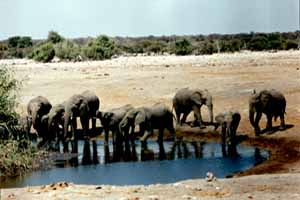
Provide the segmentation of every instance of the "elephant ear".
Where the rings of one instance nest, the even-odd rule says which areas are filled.
[[[48,115],[44,115],[41,119],[42,124],[46,124],[48,122],[49,116]]]
[[[86,101],[83,101],[80,105],[79,110],[82,116],[83,115],[87,115],[89,112],[89,107]]]
[[[203,94],[201,92],[197,91],[198,92],[195,92],[192,94],[190,99],[198,105],[201,105],[205,103],[205,99],[203,98]]]
[[[224,115],[225,114],[218,114],[215,118],[216,122],[221,125],[224,121],[225,120]]]
[[[146,112],[145,111],[141,109],[141,110],[138,111],[135,118],[135,125],[138,125],[146,121]]]

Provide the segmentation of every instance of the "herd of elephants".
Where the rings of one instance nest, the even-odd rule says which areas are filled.
[[[175,119],[178,127],[184,124],[188,115],[193,112],[194,116],[194,120],[190,125],[202,128],[206,125],[212,125],[217,129],[220,125],[222,128],[222,144],[235,144],[236,133],[241,117],[240,112],[231,110],[218,114],[214,119],[213,108],[213,98],[209,91],[197,89],[183,88],[178,90],[173,98],[173,108],[171,109],[162,103],[158,103],[148,107],[134,107],[128,104],[121,107],[112,109],[104,112],[100,110],[100,101],[96,94],[87,90],[80,94],[73,95],[66,102],[52,106],[48,99],[42,96],[38,96],[30,100],[27,106],[28,115],[26,115],[26,130],[29,134],[32,125],[41,139],[38,145],[41,146],[52,144],[58,145],[62,141],[64,153],[68,151],[68,142],[76,140],[80,137],[88,139],[91,133],[95,133],[98,130],[96,126],[96,120],[99,119],[101,123],[101,132],[104,131],[104,146],[108,146],[110,131],[112,134],[112,142],[114,151],[121,152],[129,148],[134,143],[137,138],[140,138],[142,148],[147,148],[147,139],[152,135],[154,129],[158,129],[158,144],[162,143],[164,136],[164,130],[167,129],[174,140],[176,140],[176,133],[173,119]],[[280,92],[275,90],[263,90],[257,93],[254,90],[249,99],[249,120],[254,129],[256,136],[259,136],[260,132],[259,122],[263,112],[267,118],[266,131],[272,131],[272,120],[280,117],[281,122],[280,129],[285,129],[285,123],[284,119],[286,104],[285,96]],[[210,122],[203,122],[201,115],[201,108],[203,104],[208,107],[210,118]],[[80,136],[78,136],[77,121],[79,116],[82,128]],[[91,130],[89,129],[90,119],[92,120],[92,125]],[[135,130],[136,125],[139,127],[137,133]],[[173,114],[174,109],[175,115]]]

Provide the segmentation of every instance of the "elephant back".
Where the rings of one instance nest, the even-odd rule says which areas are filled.
[[[86,100],[88,104],[90,111],[93,115],[96,114],[96,113],[99,109],[100,105],[100,101],[98,97],[97,98],[96,94],[88,90],[86,91],[85,91],[81,94]]]

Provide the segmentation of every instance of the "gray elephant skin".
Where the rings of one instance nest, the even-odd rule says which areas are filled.
[[[52,107],[48,114],[43,116],[42,119],[42,123],[45,128],[43,129],[47,130],[48,139],[49,141],[53,141],[55,140],[58,142],[63,139],[61,131],[61,127],[63,127],[64,123],[64,119],[63,119],[65,111],[65,102],[61,104],[58,104]]]
[[[71,125],[71,134],[72,132],[71,138],[74,138],[75,134],[75,132],[77,129],[77,123],[76,118],[80,116],[80,119],[83,131],[83,134],[86,138],[89,128],[89,120],[92,119],[92,128],[94,132],[96,129],[96,115],[99,109],[100,105],[100,101],[99,99],[93,92],[89,91],[85,91],[81,94],[78,94],[74,95],[67,101],[65,105],[64,122],[64,135],[67,139],[69,137],[68,130],[68,126]]]
[[[201,109],[202,105],[206,105],[208,108],[210,115],[210,122],[213,123],[213,108],[212,95],[206,90],[193,89],[185,88],[181,88],[175,95],[173,99],[173,107],[175,111],[177,120],[177,124],[181,125],[186,122],[186,118],[192,110],[194,112],[195,122],[193,122],[201,127],[203,127],[203,123],[201,113]],[[181,114],[183,114],[182,120],[181,118]]]
[[[216,123],[216,130],[220,125],[222,128],[222,142],[223,144],[234,145],[236,144],[236,132],[239,125],[240,119],[241,121],[241,116],[239,112],[237,111],[228,111],[219,114],[215,117]]]
[[[129,104],[117,108],[114,108],[105,112],[99,112],[98,111],[97,116],[100,120],[105,134],[105,139],[104,144],[108,146],[109,134],[110,130],[112,132],[113,150],[114,160],[119,160],[123,153],[123,142],[125,142],[125,152],[129,152],[130,151],[129,138],[128,131],[125,131],[125,135],[121,134],[121,131],[119,127],[120,123],[128,111],[132,110],[133,106]],[[134,130],[134,127],[132,127],[131,130]]]
[[[40,137],[45,138],[46,136],[45,130],[43,130],[43,128],[41,124],[41,120],[44,115],[48,114],[52,106],[48,99],[42,96],[38,96],[30,100],[27,106],[28,117],[29,117],[33,127],[37,132]],[[32,127],[29,127],[29,131],[30,129]]]
[[[286,100],[284,96],[281,92],[280,92],[273,89],[271,90],[262,90],[261,92],[257,93],[254,91],[249,100],[249,119],[251,124],[254,128],[255,134],[257,136],[259,135],[261,131],[260,132],[259,122],[261,118],[263,113],[266,115],[267,119],[266,131],[268,132],[272,131],[272,121],[273,117],[276,120],[279,116],[281,121],[280,128],[281,130],[285,129],[285,120],[284,116],[286,107]]]
[[[166,105],[159,103],[157,104],[156,104],[151,107],[141,107],[133,109],[127,112],[127,113],[123,119],[120,124],[120,129],[123,130],[128,130],[128,126],[134,126],[138,125],[140,130],[140,136],[142,136],[140,140],[141,140],[143,147],[146,147],[146,142],[149,136],[150,137],[153,133],[153,129],[157,129],[159,130],[158,141],[159,143],[163,142],[163,135],[164,129],[167,129],[173,136],[175,140],[175,131],[173,123],[173,114],[169,108]]]

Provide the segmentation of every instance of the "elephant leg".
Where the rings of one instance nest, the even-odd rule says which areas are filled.
[[[180,125],[183,125],[186,121],[187,117],[189,113],[185,112],[184,114],[183,112],[183,116],[181,120]]]
[[[222,125],[222,131],[221,129],[222,133],[222,144],[225,145],[226,143],[226,136],[227,138],[226,134],[227,130],[226,132],[226,126]]]
[[[72,125],[71,128],[71,136],[67,136],[72,139],[70,140],[73,140],[75,137],[75,133],[77,129],[77,121],[76,117],[73,117],[71,121]]]
[[[80,117],[81,122],[83,131],[83,134],[84,138],[88,139],[89,137],[88,133],[89,127],[89,118],[84,117]]]
[[[180,112],[177,110],[175,110],[176,115],[176,119],[177,125],[181,125],[181,119],[180,121],[181,112]]]
[[[94,117],[92,117],[92,134],[95,134],[96,132],[96,118]]]
[[[163,138],[164,128],[160,128],[159,131],[157,142],[160,144],[164,143],[163,142]]]
[[[206,126],[203,126],[202,121],[201,111],[201,107],[199,108],[198,106],[194,105],[193,108],[194,115],[195,117],[195,122],[193,122],[201,127],[199,128],[203,128]]]
[[[281,120],[280,126],[280,130],[284,130],[285,128],[285,124],[284,113],[280,115],[280,122]]]
[[[255,123],[254,121],[255,128],[254,126],[255,131],[255,135],[258,136],[259,136],[260,132],[259,122],[262,116],[262,112],[257,112],[256,114]]]
[[[109,139],[109,129],[106,128],[104,129],[105,137],[104,145],[108,145]]]
[[[266,129],[267,131],[271,131],[272,129],[272,117],[273,119],[272,115],[268,114],[267,117],[267,122]]]

